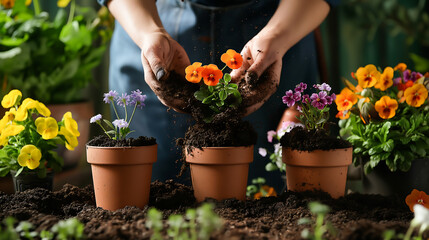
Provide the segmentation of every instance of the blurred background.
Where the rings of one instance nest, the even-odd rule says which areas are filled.
[[[383,68],[387,66],[395,66],[402,61],[411,68],[422,73],[429,71],[429,4],[424,0],[342,0],[339,6],[332,9],[328,17],[317,31],[319,51],[320,73],[320,81],[325,81],[332,85],[335,93],[339,93],[343,86],[342,78],[351,79],[350,73],[355,71],[361,66],[372,64]],[[89,126],[89,117],[99,113],[105,116],[109,116],[109,107],[101,101],[103,93],[108,92],[108,63],[109,59],[108,42],[98,40],[92,43],[97,46],[105,45],[106,51],[100,56],[101,60],[98,66],[92,70],[93,79],[82,91],[84,97],[89,103],[92,109],[86,113],[86,124],[89,129],[88,138],[102,133],[96,125]],[[55,177],[55,189],[61,188],[63,184],[68,183],[80,186],[91,184],[90,166],[86,163],[84,147],[87,140],[78,139],[83,151],[72,159],[67,160],[63,172]],[[56,1],[41,1],[41,8],[49,12],[50,16],[55,16],[58,10]],[[77,5],[91,8],[95,11],[99,11],[100,7],[95,1],[77,0]],[[1,178],[0,183],[0,191],[12,192],[13,188],[9,178]],[[6,78],[2,78],[3,94],[5,94]],[[0,70],[0,76],[4,75]]]

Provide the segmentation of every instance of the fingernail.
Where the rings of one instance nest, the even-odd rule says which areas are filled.
[[[246,82],[250,85],[252,85],[256,84],[256,83],[258,79],[258,77],[256,73],[254,72],[248,72],[246,75],[246,80],[245,78]]]
[[[164,68],[163,70],[162,68],[158,70],[156,74],[156,77],[159,82],[164,76],[165,74]]]

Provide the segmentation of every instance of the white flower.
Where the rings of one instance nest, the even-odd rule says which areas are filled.
[[[94,116],[92,118],[91,116],[90,123],[94,123],[101,120],[102,119],[102,115],[100,114],[98,114]]]
[[[123,119],[117,119],[112,122],[114,126],[119,128],[120,129],[129,127],[128,126],[128,122]]]
[[[267,154],[267,150],[264,148],[259,148],[258,150],[260,155],[263,157],[265,157]]]
[[[428,229],[429,227],[429,209],[425,208],[423,205],[419,204],[415,204],[413,208],[415,217],[414,218],[411,222],[411,225],[416,226],[420,226],[420,232],[422,232]]]

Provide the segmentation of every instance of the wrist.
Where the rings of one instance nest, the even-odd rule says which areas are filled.
[[[272,46],[272,49],[276,49],[276,50],[282,58],[285,54],[293,45],[294,44],[288,37],[287,31],[282,31],[278,29],[280,28],[273,26],[265,26],[257,35],[257,36],[265,41],[270,45],[268,46]]]

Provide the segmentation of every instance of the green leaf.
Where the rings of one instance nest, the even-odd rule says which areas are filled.
[[[231,80],[231,75],[229,73],[225,73],[224,75],[224,79],[226,83],[229,83]]]
[[[92,42],[91,36],[91,32],[84,26],[80,26],[78,21],[73,21],[73,22],[66,24],[62,29],[59,38],[66,46],[66,49],[71,50],[69,51],[75,52],[79,51],[82,47],[86,46],[90,46]]]
[[[206,98],[211,94],[208,89],[209,88],[207,88],[203,86],[199,90],[194,93],[195,98],[200,101],[202,101]]]
[[[237,89],[238,89],[238,85],[234,83],[230,83],[229,85],[228,83],[228,88]]]
[[[221,101],[223,101],[227,98],[227,94],[225,90],[221,90],[219,93],[219,97]]]
[[[28,46],[23,44],[19,47],[16,47],[6,51],[2,52],[0,52],[0,69],[6,73],[10,73],[16,71],[24,69],[26,65],[30,60],[30,51]]]
[[[115,129],[114,125],[108,120],[107,119],[103,119],[103,121],[106,125],[112,129]]]
[[[19,169],[18,170],[15,175],[15,177],[19,176],[24,169],[24,167],[22,167]]]
[[[10,171],[9,167],[3,167],[1,168],[0,169],[0,177],[3,177],[7,175]]]
[[[265,170],[269,172],[274,171],[278,169],[277,165],[274,164],[270,162],[266,164],[265,169]]]
[[[394,151],[393,150],[395,145],[393,139],[389,139],[388,141],[382,144],[383,151],[388,152]]]
[[[318,202],[310,202],[308,205],[309,208],[312,213],[317,214],[327,214],[330,210],[329,206],[322,204]]]
[[[298,219],[298,225],[303,225],[310,224],[312,223],[311,219],[307,218],[302,218]]]
[[[204,99],[203,99],[202,103],[205,104],[211,104],[209,103],[213,102],[213,100],[214,94],[213,94],[209,96]]]

